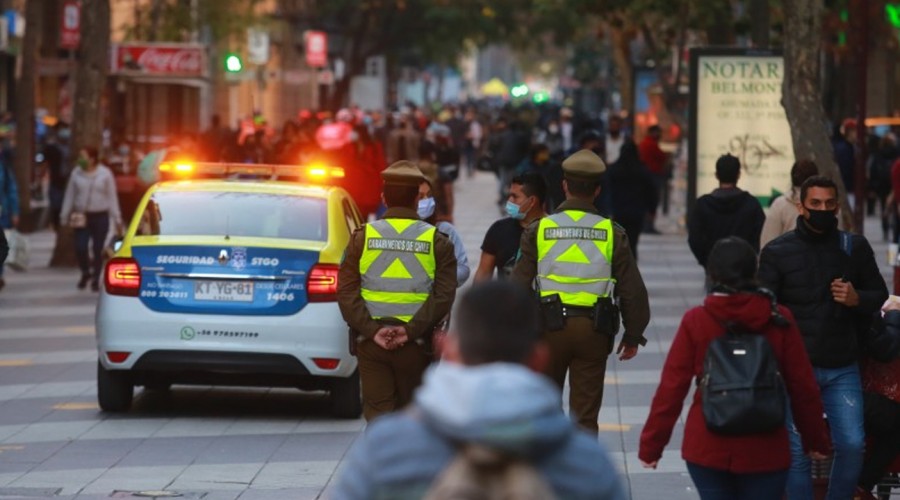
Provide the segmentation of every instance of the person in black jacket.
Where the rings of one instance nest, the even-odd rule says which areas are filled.
[[[655,206],[657,199],[657,189],[652,175],[648,168],[641,162],[637,147],[632,140],[627,139],[621,149],[619,159],[610,166],[607,175],[611,191],[613,220],[625,230],[633,254],[636,259],[638,240],[642,230],[646,215],[651,207]]]
[[[873,315],[888,297],[887,288],[881,276],[871,247],[864,237],[837,230],[838,195],[835,183],[824,176],[814,176],[803,182],[800,192],[799,216],[796,229],[770,242],[762,251],[758,276],[760,283],[774,292],[780,303],[790,309],[799,327],[818,382],[833,440],[834,458],[827,499],[843,499],[852,498],[863,462],[864,437],[863,422],[863,400],[858,362],[860,356],[859,335],[865,332]],[[799,435],[791,423],[792,461],[787,492],[790,499],[813,499],[809,457],[804,454]]]
[[[0,227],[0,266],[1,268],[4,264],[9,252],[9,248],[7,239],[4,231]],[[1,277],[0,280],[0,289],[2,289],[5,283]]]
[[[688,223],[688,242],[691,250],[700,265],[705,267],[708,254],[716,241],[729,236],[737,236],[748,242],[758,253],[761,232],[765,221],[765,215],[759,202],[749,193],[737,187],[741,167],[739,159],[727,153],[716,161],[716,177],[721,185],[712,192],[697,199]]]

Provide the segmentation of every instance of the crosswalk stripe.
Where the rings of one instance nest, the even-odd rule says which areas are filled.
[[[6,328],[0,327],[0,340],[50,338],[81,336],[90,336],[94,335],[94,325],[77,325],[73,326],[60,328],[35,327],[25,328]]]
[[[67,306],[49,306],[27,307],[19,307],[12,309],[0,309],[0,318],[12,319],[17,318],[63,317],[72,315],[83,314],[90,314],[94,312],[96,308],[96,304],[85,304],[87,305]]]

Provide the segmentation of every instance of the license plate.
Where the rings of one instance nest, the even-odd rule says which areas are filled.
[[[214,281],[202,280],[194,282],[194,299],[200,301],[235,302],[252,302],[254,295],[254,283],[249,281]]]

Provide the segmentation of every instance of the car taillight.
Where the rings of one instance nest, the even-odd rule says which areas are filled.
[[[325,302],[336,301],[339,265],[330,264],[316,264],[310,269],[307,281],[307,296],[309,302]]]
[[[136,260],[132,258],[114,258],[109,260],[106,266],[104,282],[107,293],[113,295],[134,296],[138,296],[141,283],[141,277],[140,268]]]

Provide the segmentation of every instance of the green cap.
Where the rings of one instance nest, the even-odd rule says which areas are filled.
[[[592,151],[588,149],[583,149],[573,154],[563,161],[562,168],[566,177],[575,179],[586,180],[597,180],[606,170],[606,166],[602,159]]]
[[[381,176],[386,184],[391,184],[412,185],[417,186],[427,180],[415,163],[406,160],[402,160],[394,163],[381,172]]]

